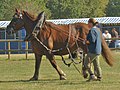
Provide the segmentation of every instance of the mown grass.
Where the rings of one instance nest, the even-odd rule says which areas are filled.
[[[82,76],[82,75],[77,72],[73,65],[70,67],[65,66],[61,60],[60,59],[59,61],[60,57],[56,57],[57,60],[56,61],[58,64],[67,75],[67,80],[60,81],[57,73],[54,69],[50,64],[48,60],[44,57],[42,61],[41,66],[40,72],[39,79],[38,81],[28,81],[33,74],[34,70],[34,57],[33,55],[29,55],[29,60],[25,60],[25,55],[12,55],[11,60],[7,60],[7,56],[5,55],[0,55],[0,90],[119,90],[120,88],[120,53],[118,52],[113,52],[114,55],[117,60],[116,60],[114,65],[112,68],[108,66],[102,58],[101,59],[101,65],[103,74],[103,78],[101,82],[97,81],[98,82],[86,82],[86,81]],[[77,66],[81,71],[81,65],[77,65]]]

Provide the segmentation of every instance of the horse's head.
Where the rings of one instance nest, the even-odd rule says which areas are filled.
[[[16,10],[16,11],[14,15],[13,14],[13,18],[8,26],[7,25],[6,31],[8,35],[12,34],[16,32],[21,29],[24,25],[23,19],[23,15],[21,11],[17,9]]]
[[[80,37],[84,39],[86,39],[86,37],[90,29],[88,26],[88,24],[82,23],[75,23],[76,30],[77,29],[78,29],[80,33]]]

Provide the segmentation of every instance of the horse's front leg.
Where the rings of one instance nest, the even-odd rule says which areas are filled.
[[[49,52],[46,54],[46,55],[53,67],[55,68],[59,75],[60,76],[60,80],[66,80],[66,75],[57,64],[55,60],[54,55]]]
[[[35,71],[33,77],[29,80],[38,80],[39,72],[40,65],[42,56],[43,55],[35,54]]]

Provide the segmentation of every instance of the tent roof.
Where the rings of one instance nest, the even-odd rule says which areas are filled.
[[[62,19],[48,20],[49,21],[50,21],[56,24],[69,24],[81,22],[86,23],[88,23],[89,18],[81,18],[79,19]],[[99,23],[104,24],[120,24],[120,17],[103,17],[99,18],[95,18]]]
[[[81,22],[86,23],[88,23],[89,18],[81,18],[79,19],[60,19],[48,20],[46,21],[52,22],[56,24],[69,24]],[[99,18],[95,18],[99,23],[104,24],[120,24],[120,17],[103,17]],[[10,21],[0,21],[0,28],[6,28],[7,26],[8,24],[9,26]]]

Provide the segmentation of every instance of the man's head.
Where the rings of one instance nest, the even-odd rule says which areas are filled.
[[[88,26],[91,28],[94,26],[98,23],[95,19],[91,18],[88,20]]]
[[[112,32],[115,32],[116,30],[116,28],[114,28],[113,27]]]
[[[105,34],[109,33],[108,32],[108,30],[105,30]]]

